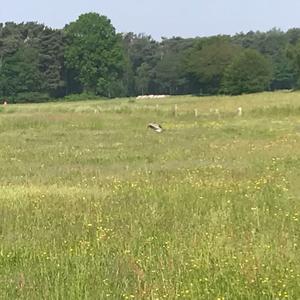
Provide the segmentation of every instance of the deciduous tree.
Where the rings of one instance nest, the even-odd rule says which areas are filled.
[[[245,93],[259,92],[268,89],[272,78],[272,70],[270,62],[261,54],[258,51],[250,49],[245,49],[241,54],[234,58],[232,62],[226,69],[223,80],[223,92],[234,95]]]
[[[96,13],[88,13],[80,16],[76,21],[69,24],[65,28],[67,39],[67,45],[65,51],[66,66],[78,73],[78,78],[86,92],[96,93],[105,96],[111,96],[112,91],[110,89],[114,81],[119,79],[122,72],[123,64],[123,55],[120,40],[113,27],[109,19]]]

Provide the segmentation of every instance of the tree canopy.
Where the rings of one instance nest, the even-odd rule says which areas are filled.
[[[135,96],[142,94],[216,94],[224,93],[233,94],[247,93],[265,90],[288,89],[300,88],[300,29],[292,28],[285,32],[275,28],[267,32],[252,31],[229,36],[198,37],[185,39],[180,37],[164,38],[160,41],[153,40],[151,36],[129,32],[118,34],[108,18],[97,13],[87,13],[79,16],[77,20],[68,24],[62,29],[53,29],[42,24],[31,22],[17,24],[13,22],[0,23],[0,98],[7,98],[12,102],[22,102],[45,101],[81,92],[108,97]]]
[[[71,23],[65,27],[67,43],[65,50],[65,62],[66,66],[75,71],[78,75],[78,79],[82,85],[84,91],[90,92],[105,96],[111,96],[112,92],[111,86],[113,82],[119,79],[122,71],[123,61],[123,55],[119,39],[109,19],[96,13],[88,13],[80,16],[77,21]]]
[[[230,65],[226,68],[223,81],[223,88],[224,92],[229,94],[236,95],[242,93],[251,93],[263,91],[269,88],[272,77],[272,71],[270,62],[261,54],[257,51],[252,49],[245,49],[242,53],[235,57]]]
[[[203,40],[199,40],[193,48],[189,52],[186,58],[186,70],[193,76],[197,79],[201,88],[201,91],[207,94],[216,93],[220,91],[220,85],[224,72],[226,68],[232,61],[237,54],[241,51],[240,47],[230,42],[229,37],[215,37],[209,39]]]

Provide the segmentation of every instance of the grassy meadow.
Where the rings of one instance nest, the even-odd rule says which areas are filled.
[[[154,100],[119,99],[110,101],[93,101],[61,103],[10,105],[0,107],[0,299],[203,299],[207,300],[252,299],[300,299],[300,93],[277,92],[233,97],[172,97]],[[149,122],[159,122],[165,130],[161,135],[146,128]],[[243,107],[243,116],[237,116],[237,107]]]

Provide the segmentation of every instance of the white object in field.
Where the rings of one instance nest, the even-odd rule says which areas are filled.
[[[154,123],[149,123],[148,125],[148,129],[149,128],[153,130],[154,130],[154,131],[159,133],[163,131],[163,130],[160,124]]]
[[[242,107],[238,107],[237,112],[238,116],[242,116]]]
[[[140,95],[135,98],[137,99],[159,99],[168,97],[170,95]]]

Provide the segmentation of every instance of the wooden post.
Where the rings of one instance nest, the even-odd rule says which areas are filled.
[[[174,116],[177,117],[178,107],[176,103],[174,106]]]
[[[196,109],[194,109],[194,113],[196,118],[198,117],[198,110]]]

